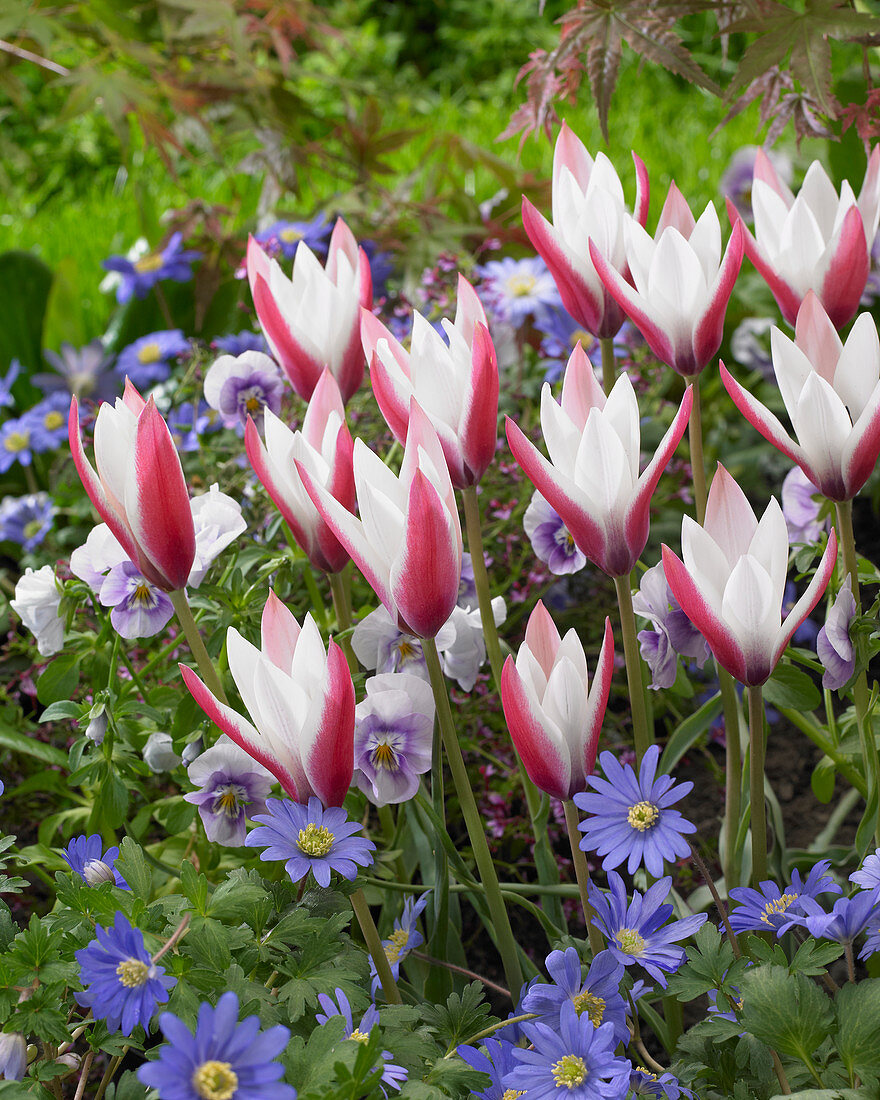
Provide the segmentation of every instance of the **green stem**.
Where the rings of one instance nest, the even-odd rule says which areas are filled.
[[[527,1013],[516,1016],[509,1017],[490,1026],[478,1033],[468,1038],[465,1045],[472,1045],[492,1035],[497,1031],[504,1027],[539,1018],[537,1013]]]
[[[602,379],[603,389],[606,395],[610,394],[615,382],[616,368],[613,337],[605,337],[600,339],[602,371]]]
[[[699,375],[692,382],[693,404],[688,427],[689,435],[690,457],[697,522],[702,526],[704,522],[707,502],[707,490],[704,459],[700,386]]]
[[[375,965],[385,998],[388,1003],[401,1004],[402,1000],[391,970],[390,965],[362,890],[357,888],[350,896],[350,902],[361,929],[366,944]]]
[[[589,891],[590,879],[588,865],[584,851],[580,847],[580,833],[578,829],[578,816],[576,808],[572,800],[568,799],[563,801],[566,824],[579,891],[584,918],[587,928],[589,941],[594,957],[604,948],[604,942],[600,932],[593,922],[596,914],[589,900]]]
[[[514,1000],[518,999],[523,982],[516,944],[485,835],[485,828],[479,813],[471,784],[462,756],[455,728],[448,694],[434,639],[424,638],[422,644],[436,704],[438,721],[444,746],[479,873],[485,892],[495,935],[504,967],[507,983]]]
[[[177,617],[206,685],[220,702],[227,704],[228,702],[224,689],[205,646],[188,602],[185,589],[181,589],[168,593]]]
[[[767,842],[764,788],[764,760],[765,756],[764,731],[764,711],[761,685],[748,687],[749,726],[750,744],[750,803],[752,846],[753,886],[758,889],[760,882],[767,879]]]
[[[338,629],[341,634],[339,643],[346,657],[350,672],[354,675],[358,672],[359,666],[352,647],[350,631],[352,623],[352,613],[349,589],[343,573],[329,573],[328,577]]]
[[[631,579],[628,575],[614,578],[619,608],[632,716],[633,731],[637,764],[640,765],[644,754],[653,742],[653,737],[648,725],[644,683],[642,672],[631,593]]]
[[[862,798],[867,800],[867,786],[865,780],[837,749],[831,739],[825,736],[824,730],[812,721],[805,713],[789,708],[780,707],[778,711],[802,732],[825,754],[834,762],[836,770],[858,791]]]
[[[463,496],[468,550],[471,555],[475,584],[487,654],[492,672],[496,694],[500,697],[501,688],[502,656],[501,645],[492,609],[491,587],[485,561],[480,511],[476,487],[472,486],[463,490]],[[541,795],[528,775],[515,745],[514,752],[535,840],[535,866],[541,884],[551,885],[559,882],[558,867],[551,847],[546,825],[540,823],[541,807]],[[562,927],[566,926],[561,903],[553,901],[549,906],[551,919]]]
[[[723,860],[725,883],[728,894],[730,889],[739,886],[738,863],[736,856],[736,842],[739,826],[741,809],[742,759],[740,739],[740,710],[733,679],[727,671],[717,665],[725,724],[725,845]]]
[[[869,707],[869,693],[866,670],[862,669],[857,675],[853,688],[853,694],[869,796],[880,790],[880,765]],[[857,557],[852,522],[852,500],[836,503],[836,525],[844,562],[844,571],[849,574],[857,615],[861,613],[860,592]],[[878,800],[875,827],[875,844],[880,847],[880,800]]]

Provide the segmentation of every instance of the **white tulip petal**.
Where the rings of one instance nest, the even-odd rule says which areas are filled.
[[[863,313],[856,319],[843,347],[833,378],[834,389],[848,410],[851,419],[855,424],[871,400],[880,378],[880,342],[875,321],[869,313]]]

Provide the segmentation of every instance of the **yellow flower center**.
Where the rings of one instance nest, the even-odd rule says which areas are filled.
[[[525,1094],[525,1090],[508,1089],[501,1095],[501,1100],[517,1100],[517,1098]]]
[[[398,645],[398,651],[400,655],[400,663],[402,664],[406,661],[415,658],[417,655],[417,650],[414,644],[406,640],[402,640]]]
[[[211,1060],[202,1064],[194,1071],[191,1082],[198,1096],[207,1100],[232,1100],[238,1087],[238,1077],[231,1067],[230,1063]]]
[[[309,823],[306,828],[299,831],[298,838],[298,845],[303,853],[311,857],[320,858],[325,856],[331,851],[335,839],[331,831],[325,826],[318,826],[313,823]]]
[[[515,297],[525,297],[531,294],[534,290],[537,284],[537,279],[531,275],[516,274],[509,277],[507,281],[507,288],[511,295]]]
[[[643,1066],[637,1066],[637,1071],[643,1074],[650,1080],[654,1081],[658,1080],[657,1075],[649,1071]]]
[[[579,341],[585,350],[589,349],[594,342],[594,338],[592,334],[583,329],[575,329],[571,334],[569,343],[573,350]]]
[[[362,1044],[366,1044],[369,1040],[369,1034],[363,1032],[356,1028],[352,1032],[348,1038]]]
[[[639,932],[633,929],[627,928],[622,928],[616,932],[614,937],[622,951],[632,955],[641,955],[644,951],[646,946],[646,942]]]
[[[38,519],[34,519],[25,524],[23,530],[24,535],[28,539],[35,537],[40,532],[42,525],[42,521]]]
[[[141,581],[137,585],[132,597],[133,602],[142,604],[148,607],[152,607],[155,601],[154,595],[149,584],[145,581]]]
[[[557,1088],[564,1087],[572,1089],[581,1085],[587,1076],[588,1069],[586,1064],[581,1057],[574,1055],[565,1055],[552,1065],[551,1069]]]
[[[128,988],[135,988],[143,985],[147,980],[149,972],[149,965],[140,960],[131,958],[121,961],[116,968],[116,973],[122,985]]]
[[[161,268],[164,262],[162,255],[153,253],[141,258],[133,263],[133,267],[139,274],[143,274],[155,271]]]
[[[144,365],[154,363],[160,361],[161,357],[161,350],[158,342],[153,342],[142,346],[137,355],[139,362]]]
[[[660,816],[659,808],[651,802],[643,801],[630,807],[627,816],[628,825],[642,833],[655,825]]]
[[[229,784],[224,787],[219,788],[214,803],[214,812],[224,814],[230,817],[238,817],[239,807],[248,803],[245,791],[242,787],[236,784]]]
[[[30,432],[28,429],[11,431],[3,443],[6,450],[12,453],[18,453],[27,449],[29,443]]]
[[[377,745],[373,753],[373,760],[374,766],[378,769],[392,770],[395,766],[396,755],[391,745],[387,742],[383,742]]]
[[[586,1012],[594,1027],[598,1027],[602,1022],[606,1005],[606,1000],[585,991],[572,998],[575,1008],[579,1016]]]
[[[385,946],[384,950],[389,963],[393,963],[397,962],[409,939],[409,933],[404,929],[395,929],[390,936],[390,943]]]
[[[284,229],[279,233],[279,239],[285,243],[293,243],[303,239],[303,233],[299,230],[293,227],[288,228]]]
[[[57,411],[49,411],[44,418],[44,427],[48,430],[56,430],[65,424],[65,419],[61,413]]]
[[[760,920],[769,925],[771,922],[770,917],[774,915],[783,913],[797,900],[799,895],[796,893],[785,893],[779,898],[767,902]]]

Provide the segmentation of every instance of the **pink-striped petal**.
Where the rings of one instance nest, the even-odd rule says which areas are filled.
[[[256,475],[283,517],[297,544],[317,568],[325,569],[315,557],[315,541],[313,528],[301,521],[301,517],[288,500],[286,486],[277,479],[274,465],[269,456],[268,451],[250,415],[245,430],[245,447],[247,456]]]
[[[801,466],[808,478],[816,485],[816,476],[801,448],[791,437],[777,416],[768,409],[748,391],[738,383],[721,361],[719,365],[722,382],[737,408],[746,419],[760,434],[789,459]]]
[[[726,198],[728,215],[732,226],[738,223],[742,225],[744,252],[764,279],[771,291],[783,316],[793,328],[802,299],[799,293],[777,273],[761,251],[753,234],[748,230],[730,198]]]
[[[593,775],[601,730],[607,706],[614,669],[614,641],[610,618],[606,617],[604,635],[592,683],[589,691],[587,709],[587,723],[582,764],[585,776]]]
[[[708,307],[695,328],[693,339],[694,356],[698,371],[702,370],[715,355],[720,347],[723,334],[724,319],[730,296],[741,267],[744,247],[741,222],[737,222],[734,226],[718,272]]]
[[[502,706],[510,734],[528,775],[537,787],[552,796],[563,800],[570,797],[571,760],[557,740],[549,736],[543,724],[543,715],[535,710],[518,672],[512,656],[508,656],[502,669],[501,686]]]
[[[838,544],[835,530],[832,527],[828,543],[818,566],[806,590],[783,621],[772,656],[772,672],[795,632],[815,607],[827,587],[836,564]]]
[[[272,293],[267,279],[257,272],[252,290],[256,312],[267,339],[297,394],[305,400],[309,400],[325,365],[317,360],[296,340]]]
[[[525,633],[525,644],[540,666],[546,679],[550,677],[561,642],[561,638],[553,620],[540,598],[529,617]]]
[[[636,173],[636,196],[633,214],[636,220],[643,228],[646,226],[650,199],[650,187],[647,169],[643,161],[635,152],[631,151]]]
[[[289,675],[297,642],[301,632],[301,627],[292,613],[271,588],[261,618],[261,650],[278,668]]]
[[[409,420],[409,402],[413,392],[411,384],[405,389],[397,384],[386,368],[378,352],[374,350],[370,367],[370,380],[373,393],[382,415],[397,441],[401,444],[405,443]]]
[[[331,639],[328,644],[327,659],[321,706],[317,723],[303,727],[300,738],[300,750],[303,768],[313,789],[325,806],[341,806],[352,781],[354,756],[355,696],[351,675],[344,654],[338,645]]]
[[[848,210],[841,225],[829,246],[832,250],[832,258],[822,282],[819,296],[831,322],[839,330],[852,319],[856,312],[865,289],[870,268],[870,261],[861,214],[856,205]]]
[[[494,460],[497,443],[497,427],[499,388],[499,375],[494,345],[485,324],[479,321],[474,325],[472,340],[472,364],[463,414],[458,433],[461,451],[469,478],[468,484],[476,484]]]
[[[684,197],[673,180],[670,184],[654,237],[658,241],[664,229],[671,226],[677,229],[685,239],[689,240],[696,223],[693,215]]]

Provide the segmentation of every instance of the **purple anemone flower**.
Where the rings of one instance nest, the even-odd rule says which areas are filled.
[[[221,1100],[267,1100],[296,1100],[296,1089],[280,1081],[284,1074],[284,1067],[274,1059],[288,1046],[290,1030],[280,1024],[261,1031],[259,1018],[253,1015],[238,1023],[239,1002],[235,993],[227,991],[219,999],[215,1008],[205,1001],[199,1007],[195,1033],[191,1032],[178,1017],[167,1011],[160,1016],[159,1023],[167,1042],[160,1048],[158,1060],[141,1065],[136,1074],[142,1084],[157,1089],[162,1100]]]
[[[58,392],[74,394],[81,399],[86,398],[96,402],[111,401],[120,391],[119,378],[111,372],[112,358],[107,352],[100,337],[79,349],[67,342],[62,342],[58,353],[46,349],[44,356],[57,373],[42,373],[34,375],[32,379],[47,395]]]
[[[502,1080],[517,1065],[513,1055],[515,1044],[503,1039],[489,1038],[483,1041],[486,1053],[467,1045],[462,1045],[457,1048],[458,1055],[472,1068],[489,1076],[491,1083],[489,1087],[473,1094],[479,1100],[502,1100],[509,1093]]]
[[[666,980],[664,973],[676,970],[685,959],[685,951],[676,944],[694,933],[707,919],[707,914],[693,915],[666,925],[666,921],[673,912],[673,905],[663,903],[670,893],[672,877],[665,877],[654,884],[642,895],[634,891],[632,901],[628,902],[623,880],[615,871],[608,871],[610,893],[606,893],[591,884],[588,897],[596,914],[595,925],[607,936],[609,949],[625,966],[639,964],[665,988]]]
[[[320,213],[310,221],[278,220],[255,234],[255,238],[269,255],[281,255],[288,259],[293,259],[300,243],[304,242],[323,262],[327,254],[327,244],[332,228],[325,214]]]
[[[375,1005],[371,1004],[363,1015],[357,1026],[354,1025],[351,1007],[345,992],[340,988],[335,989],[336,1002],[326,994],[319,994],[318,999],[323,1012],[316,1014],[316,1021],[322,1026],[334,1017],[343,1017],[346,1027],[343,1039],[366,1044],[373,1028],[379,1024],[379,1013]],[[408,1077],[408,1070],[392,1062],[393,1055],[387,1051],[381,1051],[381,1057],[384,1063],[381,1083],[395,1090],[399,1090]]]
[[[742,217],[748,221],[752,221],[751,194],[758,146],[746,145],[737,150],[732,156],[719,182],[719,190],[723,196],[730,199]],[[765,150],[779,178],[786,184],[791,184],[793,171],[791,159],[784,153],[773,150]]]
[[[518,328],[531,319],[536,320],[546,317],[550,311],[558,311],[561,307],[561,299],[554,280],[543,260],[538,256],[518,260],[508,257],[477,266],[474,270],[481,280],[478,291],[483,302],[497,318]]]
[[[677,654],[693,659],[701,669],[711,653],[704,637],[693,625],[668,587],[662,562],[646,571],[642,577],[639,590],[633,597],[633,609],[636,614],[651,621],[655,628],[653,631],[645,630],[639,632],[640,651],[652,674],[651,689],[670,688],[677,677]]]
[[[430,890],[423,893],[417,900],[412,897],[406,899],[401,916],[395,919],[393,930],[389,939],[382,941],[382,946],[389,963],[394,980],[398,981],[401,962],[413,950],[424,942],[422,936],[417,927],[418,918],[427,906]],[[370,962],[371,986],[371,994],[375,999],[381,984],[372,958]]]
[[[419,787],[419,776],[431,768],[435,704],[431,687],[420,678],[406,673],[387,673],[366,680],[366,697],[356,708],[354,751],[357,785],[376,806],[403,802],[413,797]]]
[[[226,735],[222,735],[215,745],[199,755],[188,766],[187,773],[191,783],[201,789],[184,795],[185,800],[196,805],[209,841],[229,847],[239,847],[245,845],[246,829],[245,819],[266,811],[266,800],[274,781],[272,775],[229,739]]]
[[[76,874],[90,887],[97,886],[104,882],[113,882],[122,889],[131,889],[115,866],[115,862],[119,854],[118,846],[113,846],[104,851],[102,837],[98,834],[92,834],[88,836],[81,835],[72,839],[61,854],[72,870]]]
[[[180,329],[175,330],[160,330],[141,337],[122,350],[115,365],[115,371],[121,378],[128,377],[135,387],[142,390],[168,379],[171,371],[171,361],[190,354],[190,345]]]
[[[74,952],[80,968],[80,980],[88,989],[73,995],[80,1006],[90,1008],[96,1019],[103,1019],[111,1032],[120,1029],[125,1036],[130,1035],[138,1023],[147,1030],[157,1004],[168,1001],[168,992],[176,983],[177,979],[165,973],[164,968],[153,963],[146,949],[141,931],[132,925],[122,913],[116,912],[114,925],[108,928],[96,927],[96,938],[87,947]]]
[[[66,393],[53,393],[27,411],[22,418],[31,428],[31,447],[35,454],[54,450],[68,442],[68,416],[70,405],[70,396]]]
[[[265,848],[260,854],[261,861],[284,860],[286,871],[295,884],[311,871],[320,886],[329,887],[331,870],[351,882],[357,877],[357,865],[365,867],[372,864],[375,845],[365,837],[352,835],[361,829],[360,823],[349,821],[345,810],[337,807],[323,809],[320,800],[313,795],[306,806],[288,800],[268,799],[266,814],[253,817],[260,825],[246,837],[246,846]]]
[[[21,417],[8,420],[0,427],[0,473],[5,473],[17,462],[24,467],[31,464],[33,456],[32,441],[33,428],[26,415]]]
[[[820,490],[808,479],[799,466],[795,466],[786,476],[782,483],[781,498],[782,509],[791,545],[800,544],[813,545],[817,543],[826,525],[826,521],[819,518],[821,506],[816,497],[821,497]]]
[[[169,239],[165,246],[160,251],[147,254],[133,260],[124,256],[113,256],[102,262],[103,269],[119,274],[119,279],[116,289],[117,300],[121,305],[133,297],[144,299],[155,284],[165,280],[185,282],[192,278],[191,265],[202,256],[200,252],[182,250],[182,233],[176,232]]]
[[[841,889],[827,873],[831,860],[821,860],[813,867],[804,883],[798,870],[794,871],[791,883],[782,889],[772,881],[761,881],[759,891],[750,887],[740,887],[730,890],[730,898],[739,904],[730,912],[730,922],[734,931],[765,931],[773,928],[779,937],[796,925],[804,925],[801,899],[805,897],[815,898],[824,893],[841,893]]]
[[[836,900],[830,914],[812,897],[801,897],[800,908],[803,915],[803,924],[814,937],[834,940],[844,945],[851,945],[855,938],[870,926],[876,927],[880,921],[880,888],[872,891],[859,891],[851,897],[841,897]]]
[[[45,491],[20,497],[5,497],[0,503],[0,538],[18,543],[26,551],[31,551],[41,543],[52,528],[55,510],[51,497]]]
[[[571,1001],[562,1005],[558,1030],[539,1022],[523,1023],[522,1030],[532,1044],[530,1049],[515,1048],[512,1055],[519,1063],[505,1077],[503,1083],[512,1090],[523,1090],[529,1100],[552,1100],[560,1095],[559,1090],[565,1088],[566,1100],[618,1100],[625,1095],[631,1071],[631,1062],[614,1054],[617,1041],[613,1025],[608,1022],[595,1029],[587,1015],[579,1015]]]
[[[616,1041],[629,1043],[630,1034],[626,1019],[626,1005],[618,989],[624,973],[623,964],[609,951],[601,951],[592,960],[586,978],[582,977],[581,957],[573,946],[563,951],[555,950],[546,958],[546,966],[554,984],[533,983],[522,1000],[520,1011],[524,1013],[534,1013],[543,1018],[543,1022],[553,1026],[558,1022],[562,1006],[571,1001],[579,1015],[586,1013],[595,1028],[606,1022],[613,1026]]]
[[[202,445],[201,436],[211,431],[219,430],[222,426],[219,415],[202,399],[174,405],[167,415],[166,421],[176,448],[180,452],[193,452],[199,450]]]
[[[173,605],[167,594],[147,580],[128,558],[120,563],[112,566],[100,586],[99,599],[103,606],[112,608],[110,616],[111,623],[120,636],[127,639],[153,636],[166,625],[174,613]]]
[[[664,1073],[659,1076],[642,1067],[635,1067],[631,1074],[629,1084],[630,1091],[626,1096],[633,1097],[645,1096],[668,1100],[679,1100],[683,1097],[694,1098],[694,1093],[683,1085],[670,1073]]]
[[[862,866],[849,876],[849,880],[865,889],[871,889],[880,886],[880,847],[864,859]]]
[[[262,410],[267,407],[276,415],[280,414],[284,383],[280,370],[273,359],[260,351],[247,351],[238,356],[222,355],[214,362],[204,379],[204,394],[208,405],[219,412],[226,427],[245,425],[249,416],[260,426],[263,422]]]
[[[247,330],[243,330],[238,333],[214,338],[211,343],[212,348],[237,358],[246,351],[258,351],[268,355],[269,350],[268,345],[263,334]]]
[[[687,795],[694,786],[690,781],[678,784],[668,775],[655,776],[660,754],[660,746],[652,745],[644,755],[637,778],[630,764],[621,765],[610,751],[603,752],[598,759],[606,778],[591,775],[586,778],[592,791],[574,794],[574,804],[591,816],[578,825],[584,835],[579,847],[604,857],[602,866],[607,872],[626,861],[629,875],[642,865],[656,878],[664,873],[666,862],[689,853],[690,845],[683,835],[696,832],[696,827],[671,807]]]
[[[816,652],[825,670],[822,681],[823,689],[840,690],[852,677],[855,670],[855,654],[850,632],[856,609],[855,600],[852,591],[852,579],[849,573],[828,613],[825,624],[819,629],[816,639]]]
[[[533,495],[523,517],[523,525],[536,557],[545,564],[554,575],[564,575],[576,573],[585,567],[587,559],[576,545],[572,535],[559,515],[537,490]]]

